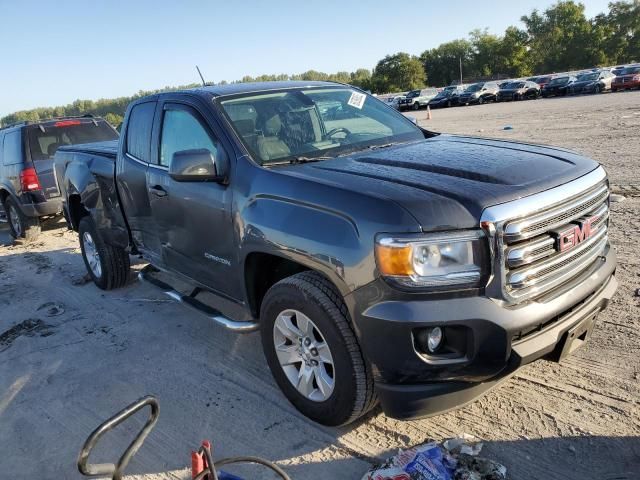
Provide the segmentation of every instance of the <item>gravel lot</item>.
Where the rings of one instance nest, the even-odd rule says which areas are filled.
[[[609,171],[614,190],[625,193],[626,201],[613,205],[611,236],[619,255],[619,291],[609,309],[601,317],[590,343],[562,364],[541,361],[527,367],[484,398],[460,410],[426,420],[399,423],[377,412],[349,427],[337,429],[321,427],[306,420],[287,403],[272,379],[262,355],[258,334],[237,337],[167,299],[151,287],[132,280],[125,289],[104,293],[86,280],[75,234],[52,223],[35,245],[12,245],[6,226],[0,224],[0,478],[80,478],[75,466],[76,454],[88,434],[107,417],[144,394],[156,394],[161,404],[160,420],[127,471],[146,479],[188,478],[189,453],[204,437],[214,440],[215,457],[244,454],[265,456],[280,463],[297,479],[359,479],[370,465],[402,448],[424,441],[469,433],[485,440],[484,454],[507,465],[511,480],[636,479],[640,474],[640,299],[634,293],[640,286],[640,247],[635,237],[640,231],[640,92],[634,92],[435,110],[430,121],[424,111],[413,113],[424,127],[439,131],[553,144],[577,150],[602,162]],[[114,461],[132,436],[132,428],[121,428],[106,439],[93,461]]]

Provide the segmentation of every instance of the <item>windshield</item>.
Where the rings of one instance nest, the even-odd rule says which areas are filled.
[[[599,75],[597,72],[595,73],[589,73],[578,75],[577,80],[580,81],[592,81],[597,79]]]
[[[302,88],[256,94],[252,93],[234,96],[227,100],[222,100],[221,104],[236,131],[257,162],[264,165],[286,161],[317,159],[334,156],[377,146],[424,139],[423,132],[409,120],[369,95],[344,87],[325,88]]]
[[[565,83],[569,81],[569,77],[559,77],[553,79],[548,83],[551,85],[553,85]]]
[[[118,139],[118,134],[105,120],[74,119],[72,120],[61,120],[51,124],[44,124],[30,127],[28,135],[29,146],[32,160],[45,160],[53,157],[58,147],[65,145],[71,145],[114,140]]]
[[[415,91],[410,91],[406,96],[406,98],[413,98],[419,96],[421,92],[420,90],[413,90]]]
[[[468,87],[465,91],[468,92],[475,92],[481,90],[481,89],[483,85],[482,83],[477,83],[479,84],[474,84]]]
[[[640,66],[636,66],[634,67],[629,67],[624,69],[621,73],[621,75],[625,75],[634,74],[640,73]]]

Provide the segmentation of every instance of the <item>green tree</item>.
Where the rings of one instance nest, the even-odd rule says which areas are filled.
[[[541,13],[537,10],[533,10],[531,15],[520,17],[526,28],[532,68],[537,72],[552,72],[584,68],[595,65],[603,60],[602,50],[597,46],[597,38],[594,38],[592,24],[585,16],[583,4],[572,1],[560,1]]]
[[[369,69],[361,68],[350,74],[350,81],[349,81],[352,85],[356,86],[365,90],[372,90],[371,79],[371,72]]]
[[[104,117],[106,121],[114,127],[114,128],[119,129],[119,128],[123,121],[123,117],[124,116],[109,112]]]
[[[458,39],[453,41],[444,43],[433,49],[427,50],[421,54],[420,59],[432,85],[440,86],[448,85],[460,79],[460,63],[462,60],[463,75],[468,76],[467,69],[471,66],[472,58],[472,46],[470,41],[463,39]]]
[[[635,0],[631,2],[616,1],[609,4],[609,12],[596,16],[592,23],[594,29],[598,34],[603,50],[608,61],[613,64],[628,63],[635,61],[640,61],[640,0]]]
[[[388,55],[376,65],[372,78],[372,85],[374,90],[379,93],[409,90],[424,87],[426,80],[426,75],[422,64],[418,58],[402,52],[392,55]]]

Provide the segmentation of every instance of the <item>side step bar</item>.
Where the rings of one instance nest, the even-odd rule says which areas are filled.
[[[140,271],[138,275],[138,279],[143,282],[149,283],[161,289],[169,297],[205,315],[214,322],[228,329],[237,333],[250,333],[258,330],[260,325],[256,322],[243,322],[235,321],[225,316],[214,308],[194,298],[201,290],[197,287],[190,296],[181,294],[168,284],[151,276],[150,273],[157,271],[151,264]]]

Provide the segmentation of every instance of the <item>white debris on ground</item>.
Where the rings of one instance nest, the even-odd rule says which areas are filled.
[[[369,470],[364,476],[362,480],[506,480],[506,467],[489,459],[478,456],[483,444],[470,435],[464,434],[458,438],[448,439],[441,443],[433,442],[424,443],[406,450],[400,450],[396,456],[392,457],[382,464]]]

